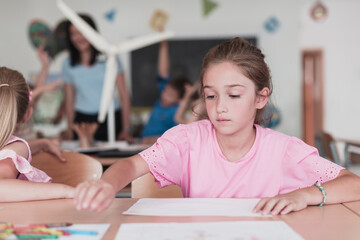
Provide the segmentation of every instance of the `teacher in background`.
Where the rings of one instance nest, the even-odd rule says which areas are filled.
[[[65,138],[69,140],[74,139],[74,124],[87,123],[92,123],[97,122],[100,105],[105,74],[105,58],[99,53],[69,20],[66,25],[67,40],[69,55],[63,62],[63,75],[65,82],[65,102],[68,127],[66,131]],[[123,69],[119,59],[117,59],[118,69],[116,80],[116,88],[118,92],[118,101],[114,97],[116,131],[117,139],[131,141],[133,137],[129,134],[130,124],[130,115],[131,109],[130,102],[130,98],[126,84]],[[95,140],[108,141],[107,126],[108,119],[106,118],[104,122],[99,125],[94,135]],[[95,23],[89,15],[80,14],[81,18],[97,31]]]

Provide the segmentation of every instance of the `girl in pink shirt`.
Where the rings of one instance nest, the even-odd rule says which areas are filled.
[[[22,75],[18,72],[1,66],[0,71],[0,165],[0,202],[36,200],[55,198],[73,198],[75,188],[61,184],[50,183],[51,179],[48,175],[40,170],[30,166],[31,154],[30,148],[33,148],[35,152],[46,150],[56,155],[61,159],[61,154],[46,140],[34,140],[31,147],[24,139],[13,136],[17,125],[28,120],[32,113],[32,109],[29,105],[31,95],[27,84]]]
[[[200,77],[202,98],[206,109],[205,120],[185,125],[179,125],[165,132],[154,145],[139,154],[117,162],[106,171],[100,181],[82,183],[77,188],[75,197],[77,208],[101,211],[110,205],[116,192],[133,180],[151,171],[160,188],[174,183],[181,187],[184,197],[261,198],[253,211],[265,214],[285,214],[303,209],[310,205],[323,205],[327,203],[336,203],[360,199],[360,178],[339,166],[319,156],[317,150],[298,139],[260,126],[265,120],[263,111],[272,92],[271,76],[261,51],[241,38],[235,38],[211,49],[204,58]]]

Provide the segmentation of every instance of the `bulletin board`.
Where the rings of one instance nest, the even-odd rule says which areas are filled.
[[[131,52],[131,73],[132,95],[132,106],[137,107],[151,107],[159,97],[159,92],[157,86],[157,67],[159,44],[155,44],[150,46],[136,50]],[[228,36],[228,38],[184,39],[169,40],[170,68],[170,73],[172,77],[184,76],[188,78],[192,83],[198,80],[201,69],[202,59],[210,48],[220,43],[233,38]],[[257,37],[243,37],[254,45],[257,44]]]

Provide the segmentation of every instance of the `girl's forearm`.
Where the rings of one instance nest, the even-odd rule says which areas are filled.
[[[325,192],[326,200],[325,204],[329,204],[347,202],[356,200],[360,199],[360,188],[357,186],[360,186],[360,178],[346,170],[342,170],[337,178],[334,179],[325,183],[321,184]],[[324,199],[323,195],[320,189],[316,186],[312,186],[307,188],[297,190],[302,192],[306,199],[308,205],[318,205],[322,203]]]
[[[186,112],[189,106],[190,99],[186,97],[183,98],[180,102],[177,110],[174,117],[175,121],[179,124],[186,124],[188,121],[185,116],[186,114]]]
[[[360,199],[360,178],[354,174],[346,170],[341,170],[338,177],[331,181],[327,182],[322,185],[326,193],[327,199],[327,203],[331,204],[332,203],[348,202]]]
[[[149,170],[146,162],[138,154],[128,158],[122,159],[118,161],[106,170],[101,179],[111,184],[116,192],[120,190],[126,186],[131,182],[137,178],[149,172]]]
[[[126,105],[125,103],[123,107],[122,120],[122,125],[123,131],[129,131],[130,127],[130,122],[131,110],[130,103],[126,103]]]
[[[133,167],[131,163],[125,159],[117,162],[107,169],[103,174],[101,179],[111,184],[116,193],[117,192],[123,188],[132,181],[133,176],[132,178]]]
[[[62,184],[52,183],[41,183],[31,182],[15,179],[0,179],[0,202],[30,201],[33,200],[57,199],[62,198],[74,198],[74,188],[70,186]]]

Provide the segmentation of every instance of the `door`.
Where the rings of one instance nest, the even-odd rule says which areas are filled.
[[[306,143],[310,145],[315,146],[315,132],[323,130],[323,66],[323,54],[321,50],[311,50],[307,51],[303,51],[302,55],[303,71],[303,127],[303,139]]]

